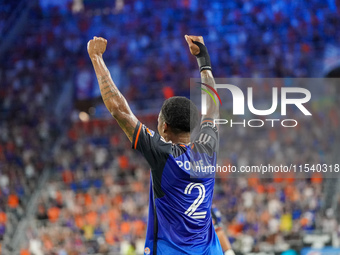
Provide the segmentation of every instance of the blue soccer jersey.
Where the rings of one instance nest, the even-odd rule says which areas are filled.
[[[211,208],[215,178],[191,178],[190,175],[193,165],[207,166],[211,165],[216,166],[216,157],[218,145],[218,133],[216,127],[215,128],[209,119],[202,122],[200,130],[194,141],[190,145],[178,144],[174,144],[165,141],[162,137],[139,122],[136,127],[133,138],[132,144],[133,148],[141,152],[151,167],[149,207],[149,214],[144,255],[158,255],[167,254],[214,255],[223,254],[221,247],[212,223]],[[195,162],[190,162],[194,159]]]

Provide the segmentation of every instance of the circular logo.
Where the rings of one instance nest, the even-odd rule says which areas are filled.
[[[150,250],[147,246],[144,250],[145,254],[149,255],[150,254]]]

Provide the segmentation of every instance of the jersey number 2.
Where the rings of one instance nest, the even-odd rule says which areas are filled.
[[[184,194],[188,194],[190,195],[193,188],[197,188],[199,190],[199,194],[197,198],[196,199],[186,211],[185,214],[195,219],[204,219],[206,216],[207,211],[201,212],[196,212],[197,209],[204,200],[206,191],[204,185],[200,183],[189,183],[185,189]]]

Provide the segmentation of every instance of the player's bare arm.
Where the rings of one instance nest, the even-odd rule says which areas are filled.
[[[191,36],[185,35],[185,38],[188,44],[191,54],[197,57],[200,53],[202,53],[201,56],[204,62],[207,52],[203,52],[205,53],[204,55],[201,51],[201,49],[205,51],[206,51],[206,46],[205,48],[203,37],[201,36]],[[215,119],[219,118],[219,104],[215,105],[215,104],[211,97],[207,97],[207,114],[203,116],[202,115],[202,119],[209,118]],[[202,83],[208,84],[209,85],[213,87],[215,87],[215,83],[211,68],[205,68],[204,63],[202,63],[202,68],[200,65],[200,71]],[[218,100],[214,94],[215,100]],[[210,58],[209,61],[210,63]],[[206,92],[201,92],[204,93]]]
[[[114,117],[129,139],[131,142],[132,140],[134,131],[137,124],[138,120],[132,112],[126,100],[114,83],[103,59],[103,55],[106,49],[107,41],[106,39],[99,37],[95,37],[87,43],[87,47],[88,53],[93,65],[97,78],[99,85],[102,98],[105,105],[113,117]]]
[[[235,255],[235,254],[229,241],[223,228],[219,228],[221,229],[216,230],[216,233],[220,242],[222,248],[224,252],[224,255]]]

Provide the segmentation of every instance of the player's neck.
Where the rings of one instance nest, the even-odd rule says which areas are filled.
[[[189,144],[190,142],[190,133],[181,133],[179,134],[174,134],[170,136],[172,137],[169,137],[172,142],[172,143],[177,144]]]

